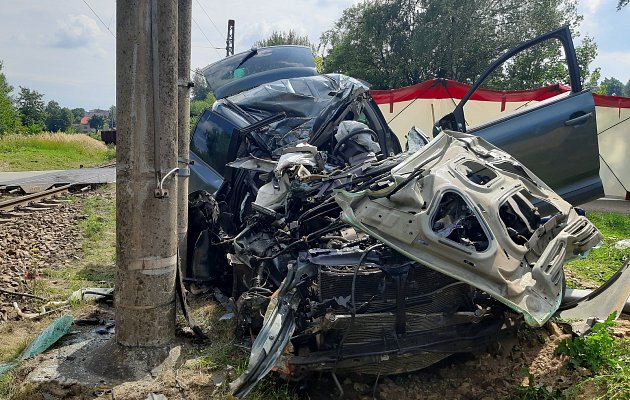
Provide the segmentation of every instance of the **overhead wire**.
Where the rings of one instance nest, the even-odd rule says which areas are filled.
[[[208,37],[194,17],[192,17],[193,22],[194,22],[204,37],[208,42],[211,46],[193,46],[191,47],[208,48],[215,50],[220,57],[222,57],[218,50],[225,49],[222,47],[217,47],[210,41]],[[111,22],[113,19],[113,14],[110,20],[110,25],[106,24],[100,16],[90,5],[86,0],[82,0],[84,3],[105,28],[112,36],[112,37],[117,38],[113,32],[110,28]],[[212,24],[219,34],[222,34],[214,22],[203,7],[201,3],[197,0],[197,2]]]
[[[199,48],[215,49],[220,50],[225,48],[218,47],[204,46],[197,45],[193,45],[190,47]]]
[[[97,18],[101,23],[114,38],[116,38],[115,34],[113,33],[109,27],[105,24],[103,20],[88,3],[86,0],[82,0],[91,11]]]
[[[114,18],[116,15],[116,1],[114,1],[115,6],[114,7],[113,11],[108,24],[108,28],[111,28],[111,25],[114,20]]]
[[[192,20],[210,45],[221,58],[222,56],[218,51],[219,48],[214,45],[213,44],[210,40],[194,17],[193,15]]]
[[[224,34],[218,27],[206,11],[202,4],[201,4],[199,0],[196,0],[197,3],[200,7],[204,13],[210,21],[220,36],[222,37]]]

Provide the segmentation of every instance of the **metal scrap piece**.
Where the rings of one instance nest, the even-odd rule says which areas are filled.
[[[511,156],[481,139],[471,135],[453,132],[443,132],[420,151],[412,155],[391,171],[396,183],[383,189],[352,192],[340,190],[335,193],[335,200],[343,210],[342,217],[344,221],[393,248],[406,256],[440,272],[478,288],[523,315],[529,325],[540,326],[551,317],[560,305],[563,285],[562,264],[584,253],[601,241],[602,237],[596,228],[529,171],[523,167],[523,175],[504,171],[493,164],[497,162],[519,164]],[[530,225],[525,214],[539,220],[536,208],[522,193],[550,204],[557,212],[552,218],[540,221],[537,228],[526,238],[516,232]],[[514,226],[508,226],[507,217],[514,218]],[[478,170],[473,175],[470,166]]]
[[[579,335],[586,334],[598,320],[606,320],[609,315],[613,313],[618,317],[626,304],[626,300],[630,293],[630,258],[606,283],[588,295],[581,299],[563,305],[555,315],[561,320],[567,322],[571,325],[573,332]]]
[[[233,395],[240,398],[247,395],[253,388],[257,382],[271,370],[279,359],[293,334],[296,324],[294,313],[300,299],[296,287],[305,276],[313,276],[316,271],[316,266],[308,262],[300,262],[296,265],[290,265],[289,270],[277,293],[277,297],[272,298],[266,313],[263,326],[253,344],[247,369],[239,378],[230,384]]]

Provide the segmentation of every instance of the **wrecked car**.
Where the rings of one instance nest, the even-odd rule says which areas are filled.
[[[404,151],[371,98],[367,83],[339,74],[318,75],[305,47],[289,46],[255,49],[217,62],[203,71],[218,101],[201,116],[191,139],[191,182],[187,282],[210,285],[236,321],[236,335],[252,348],[248,369],[230,386],[237,397],[245,396],[272,369],[291,379],[299,379],[316,370],[337,373],[395,374],[424,368],[456,353],[479,351],[494,343],[502,329],[522,322],[539,327],[560,310],[565,286],[563,263],[585,255],[602,240],[601,234],[573,204],[602,197],[593,103],[590,91],[582,91],[569,28],[561,28],[505,54],[512,55],[545,40],[560,39],[565,49],[574,89],[569,95],[474,129],[466,128],[462,103],[437,123],[433,139],[412,128]],[[609,286],[623,302],[610,301],[596,313],[619,311],[630,288],[629,274],[619,272]],[[555,155],[560,148],[574,151],[563,160]],[[490,67],[490,72],[504,61],[505,55]],[[572,303],[568,308],[574,311],[581,305]],[[590,304],[603,298],[594,294]]]

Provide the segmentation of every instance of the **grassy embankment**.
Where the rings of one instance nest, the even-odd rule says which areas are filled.
[[[104,143],[83,134],[44,133],[35,135],[9,135],[0,138],[0,171],[17,171],[40,170],[70,169],[78,168],[82,165],[86,167],[99,165],[115,158],[115,147],[107,147]]]
[[[607,281],[623,264],[630,256],[630,248],[620,249],[615,248],[615,244],[622,239],[630,239],[630,215],[625,215],[616,213],[598,212],[590,212],[586,215],[595,225],[600,231],[604,237],[601,247],[591,250],[590,254],[586,258],[572,261],[565,267],[569,278],[567,283],[569,287],[598,286]]]
[[[110,287],[114,285],[115,269],[115,233],[116,217],[114,192],[116,187],[112,185],[107,185],[98,189],[99,195],[95,196],[84,197],[82,201],[82,212],[83,218],[79,223],[81,235],[81,257],[66,267],[62,268],[45,268],[41,270],[42,281],[37,289],[36,294],[61,299],[65,299],[76,290],[87,287]],[[74,195],[68,198],[75,200]]]

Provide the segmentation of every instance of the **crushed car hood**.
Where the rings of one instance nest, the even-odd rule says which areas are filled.
[[[546,322],[560,306],[564,281],[563,265],[566,261],[581,256],[602,240],[601,234],[585,217],[578,215],[571,205],[563,200],[515,159],[482,139],[463,133],[443,132],[421,151],[414,154],[390,172],[394,181],[383,188],[352,193],[342,190],[337,191],[334,198],[343,210],[342,219],[348,223],[420,263],[484,291],[524,316],[528,325],[539,326]],[[555,210],[546,220],[541,219],[536,203]]]

